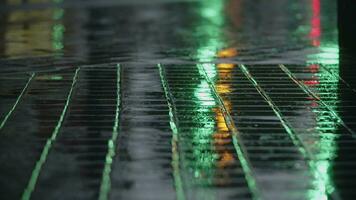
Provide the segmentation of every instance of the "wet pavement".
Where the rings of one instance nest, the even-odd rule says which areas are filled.
[[[347,61],[353,57],[343,52],[338,42],[337,15],[336,1],[330,0],[261,0],[257,1],[239,0],[211,0],[207,1],[181,0],[128,1],[40,0],[0,0],[0,199],[8,200],[21,199],[91,199],[214,200],[220,199],[323,200],[356,199],[356,193],[356,118],[356,86],[354,80],[356,76]]]

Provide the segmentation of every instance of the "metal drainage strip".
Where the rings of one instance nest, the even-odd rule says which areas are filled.
[[[232,117],[231,117],[215,87],[203,66],[198,64],[197,67],[209,85],[209,87],[224,117],[227,126],[231,132],[235,151],[243,168],[248,186],[254,199],[259,199],[265,195],[261,193],[260,186],[249,157],[246,148],[241,139]],[[178,199],[185,199],[184,189],[179,171],[179,123],[177,119],[173,96],[169,90],[169,86],[166,79],[165,67],[159,64],[158,67],[168,106],[171,120],[170,125],[173,133],[172,138],[173,167],[176,190]],[[295,145],[306,160],[316,161],[316,157],[306,145],[283,115],[280,109],[269,95],[263,88],[250,72],[248,68],[243,65],[238,65],[242,72],[263,98],[273,111]],[[68,94],[66,102],[58,121],[50,137],[43,148],[41,155],[34,168],[31,177],[21,199],[30,199],[32,191],[34,190],[37,180],[42,168],[46,161],[49,152],[59,133],[69,106],[72,98],[73,92],[75,88],[81,68],[77,68],[73,77],[72,84]],[[120,77],[121,67],[117,64],[117,98],[116,113],[111,137],[107,143],[107,151],[100,188],[99,197],[102,200],[107,199],[110,191],[110,175],[113,159],[115,155],[115,147],[119,133],[118,130],[119,124],[121,100],[120,93]],[[318,101],[327,111],[331,113],[332,117],[351,134],[355,134],[329,105],[307,86],[297,79],[295,75],[284,65],[279,65],[280,69],[304,92]],[[16,109],[19,103],[28,89],[36,74],[32,73],[16,100],[2,120],[0,126],[0,132],[6,124],[8,120]],[[334,199],[340,199],[337,190],[329,191]],[[316,176],[323,176],[321,173]],[[315,167],[312,162],[311,167]]]

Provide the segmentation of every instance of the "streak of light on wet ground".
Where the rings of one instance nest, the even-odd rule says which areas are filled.
[[[214,0],[204,1],[156,0],[149,3],[142,1],[120,1],[8,0],[0,0],[0,199],[101,199],[145,199],[212,200],[219,199],[324,200],[355,199],[356,137],[355,101],[356,87],[350,80],[355,79],[355,73],[343,73],[345,67],[340,61],[340,51],[336,21],[336,3],[331,0],[264,0],[256,2],[245,0]]]

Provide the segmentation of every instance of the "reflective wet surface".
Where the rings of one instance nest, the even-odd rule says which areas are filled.
[[[355,199],[356,161],[356,129],[355,108],[356,86],[353,81],[356,77],[348,61],[353,59],[343,51],[338,42],[337,15],[336,3],[332,0],[261,0],[257,1],[237,0],[186,1],[180,0],[130,1],[36,0],[0,0],[0,199],[153,199],[188,199],[247,199],[296,200]]]

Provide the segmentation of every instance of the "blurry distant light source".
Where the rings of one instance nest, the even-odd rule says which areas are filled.
[[[312,13],[311,24],[310,37],[312,41],[312,45],[315,46],[320,46],[321,27],[320,10],[320,0],[312,0]]]

